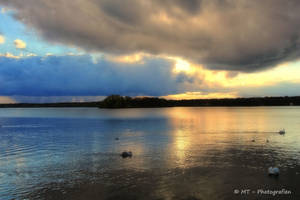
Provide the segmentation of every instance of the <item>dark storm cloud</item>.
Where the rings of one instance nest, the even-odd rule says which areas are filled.
[[[290,61],[298,59],[300,55],[299,39],[300,33],[300,1],[296,0],[165,0],[78,0],[71,1],[66,0],[0,0],[0,4],[9,7],[16,8],[15,17],[24,23],[36,29],[42,37],[50,41],[79,47],[89,51],[97,51],[118,54],[125,54],[142,51],[153,54],[163,54],[184,57],[195,62],[203,64],[208,68],[250,72],[271,67],[286,61]]]
[[[146,59],[140,64],[125,64],[112,62],[101,58],[98,63],[94,63],[90,56],[58,56],[39,57],[38,56],[16,59],[12,58],[0,57],[0,95],[9,96],[13,96],[17,95],[22,96],[106,96],[112,94],[129,95],[134,96],[138,95],[161,96],[181,92],[183,92],[182,84],[186,81],[192,82],[191,78],[188,78],[183,74],[172,75],[172,67],[173,63],[163,59]]]

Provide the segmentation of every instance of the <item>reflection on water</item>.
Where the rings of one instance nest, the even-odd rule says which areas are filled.
[[[280,199],[300,199],[296,189],[300,182],[300,144],[299,140],[300,120],[300,107],[256,107],[254,108],[174,108],[102,110],[94,108],[49,108],[27,109],[0,109],[0,199],[24,198],[35,199],[238,199],[242,197],[233,193],[234,189],[290,189],[294,194],[287,196],[280,196]],[[282,172],[277,180],[267,176],[266,171],[269,166],[278,166]],[[123,151],[133,151],[133,158],[123,159],[118,155]],[[281,128],[285,128],[287,133],[283,136],[277,133]],[[258,195],[249,195],[247,199],[257,199]],[[271,199],[269,195],[258,198]]]

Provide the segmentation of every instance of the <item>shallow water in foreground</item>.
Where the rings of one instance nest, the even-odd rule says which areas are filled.
[[[109,110],[93,108],[54,108],[0,109],[0,199],[125,199],[153,199],[157,200],[180,199],[225,200],[238,199],[300,199],[300,126],[300,107],[274,107],[232,108],[221,107],[217,108],[169,108],[147,109],[125,109]],[[279,177],[269,177],[266,170],[271,166],[279,166],[281,173]],[[285,190],[287,194],[258,194],[259,189],[266,190]],[[133,152],[133,158],[122,159],[119,154],[124,150]],[[286,135],[279,135],[278,131],[282,128],[286,129]]]

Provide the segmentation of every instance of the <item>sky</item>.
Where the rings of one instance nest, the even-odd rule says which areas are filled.
[[[299,13],[300,5],[299,0],[250,0],[113,0],[77,0],[73,1],[61,0],[0,0],[0,103],[35,102],[98,101],[111,94],[117,94],[131,96],[153,96],[174,99],[223,98],[277,96],[300,96],[300,17]]]

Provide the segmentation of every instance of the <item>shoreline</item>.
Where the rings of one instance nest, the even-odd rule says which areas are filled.
[[[211,99],[174,100],[169,100],[161,98],[151,97],[136,97],[138,98],[125,97],[118,95],[111,95],[102,101],[96,102],[72,102],[50,103],[22,103],[0,104],[0,108],[44,108],[51,107],[55,108],[64,107],[96,107],[105,109],[128,108],[150,108],[185,107],[250,107],[273,106],[300,106],[300,96],[286,97],[262,97],[240,98]]]
[[[40,105],[42,106],[37,105],[38,106],[0,106],[0,109],[9,108],[91,108],[106,109],[110,110],[119,109],[135,109],[146,108],[144,109],[151,108],[207,108],[219,108],[226,107],[230,108],[230,107],[235,108],[239,108],[260,107],[299,107],[300,105],[259,105],[251,106],[253,105],[237,106],[234,105],[230,106],[231,105],[223,106],[169,106],[151,107],[129,107],[111,108],[103,108],[96,106],[56,106]]]

